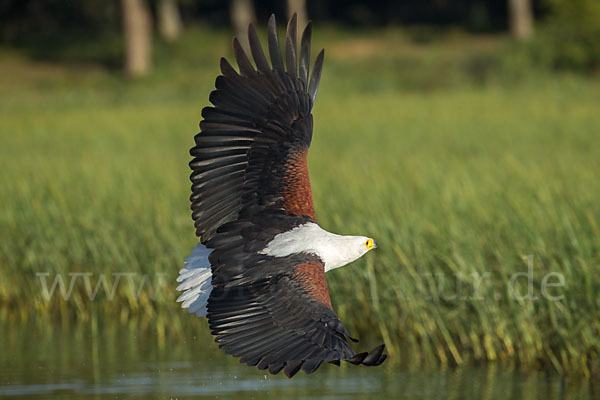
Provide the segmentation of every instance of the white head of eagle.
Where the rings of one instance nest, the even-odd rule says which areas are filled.
[[[321,228],[315,223],[308,223],[299,226],[289,231],[278,234],[274,238],[260,253],[277,257],[283,257],[298,253],[304,253],[313,254],[318,257],[323,261],[325,272],[337,268],[341,267],[358,259],[368,251],[377,247],[376,242],[371,238],[363,236],[348,236],[333,234]]]
[[[339,365],[342,360],[358,365],[375,366],[385,361],[384,344],[369,352],[355,353],[348,341],[354,341],[332,308],[325,273],[354,261],[376,246],[374,239],[363,236],[343,236],[328,232],[317,225],[307,165],[307,156],[313,132],[312,108],[315,102],[323,65],[324,51],[319,52],[311,72],[310,63],[311,24],[303,30],[298,54],[296,18],[295,14],[288,23],[285,41],[285,56],[281,53],[274,15],[269,19],[268,44],[269,63],[253,26],[249,25],[248,38],[253,64],[237,39],[232,41],[239,72],[222,57],[220,64],[221,72],[209,97],[212,106],[202,109],[201,132],[195,136],[195,146],[191,149],[192,213],[199,242],[180,271],[177,290],[184,292],[178,299],[188,311],[207,318],[212,333],[223,350],[244,362],[275,374],[282,370],[290,378],[301,369],[307,373],[313,372],[324,362]]]

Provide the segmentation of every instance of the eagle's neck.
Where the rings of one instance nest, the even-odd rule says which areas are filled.
[[[333,269],[341,267],[361,257],[367,250],[364,245],[365,237],[359,236],[348,236],[333,234],[323,229],[316,224],[311,222],[299,226],[289,231],[276,235],[260,253],[276,257],[284,257],[294,254],[304,253],[309,254],[313,254],[320,258],[324,264],[326,272]]]

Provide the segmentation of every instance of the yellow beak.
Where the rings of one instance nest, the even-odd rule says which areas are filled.
[[[366,243],[367,250],[369,250],[377,248],[377,244],[374,239],[370,238],[369,238]]]

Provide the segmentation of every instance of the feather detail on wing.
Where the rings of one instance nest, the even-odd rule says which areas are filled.
[[[237,39],[233,40],[234,53],[239,69],[238,73],[225,59],[221,59],[221,74],[215,82],[216,90],[211,93],[210,100],[213,105],[202,110],[201,132],[195,137],[196,144],[191,150],[192,185],[191,206],[197,234],[203,243],[209,240],[224,223],[237,219],[242,211],[265,209],[282,210],[292,215],[305,216],[315,220],[306,156],[312,137],[312,110],[319,84],[323,62],[323,50],[319,53],[309,79],[309,65],[311,28],[309,23],[301,38],[300,58],[297,56],[296,19],[292,18],[288,25],[285,43],[285,70],[276,30],[274,16],[269,20],[268,41],[272,67],[268,62],[254,27],[250,24],[248,32],[251,54],[256,66],[256,70]]]
[[[282,370],[290,378],[300,370],[310,373],[314,371],[324,362],[338,364],[342,360],[355,364],[373,366],[381,364],[385,359],[382,346],[377,347],[370,353],[355,354],[347,339],[353,340],[331,308],[323,264],[315,260],[306,260],[273,272],[266,277],[234,286],[221,285],[214,288],[209,300],[207,316],[212,334],[216,335],[216,340],[225,352],[239,358],[241,362],[276,373]],[[288,264],[295,261],[289,258]]]

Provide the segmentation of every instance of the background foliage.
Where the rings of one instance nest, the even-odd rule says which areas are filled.
[[[120,64],[122,50],[120,39],[121,9],[118,0],[65,1],[61,0],[0,0],[0,42],[28,49],[32,55],[43,59],[102,62],[113,67]],[[325,21],[354,28],[369,28],[399,25],[412,28],[419,40],[431,40],[439,29],[456,28],[477,33],[491,33],[505,31],[508,25],[507,2],[491,0],[466,0],[433,2],[376,0],[368,2],[357,0],[345,1],[343,8],[334,0],[308,1],[308,12],[312,19],[321,23]],[[539,32],[534,41],[520,47],[521,60],[536,67],[587,72],[595,72],[600,64],[600,5],[596,0],[534,0],[533,4]],[[226,1],[208,0],[199,1],[179,0],[183,18],[187,24],[200,24],[221,27],[229,25],[228,5]],[[255,2],[256,13],[262,21],[272,12],[285,14],[285,4],[280,0]],[[152,8],[156,13],[156,1],[150,1]]]

